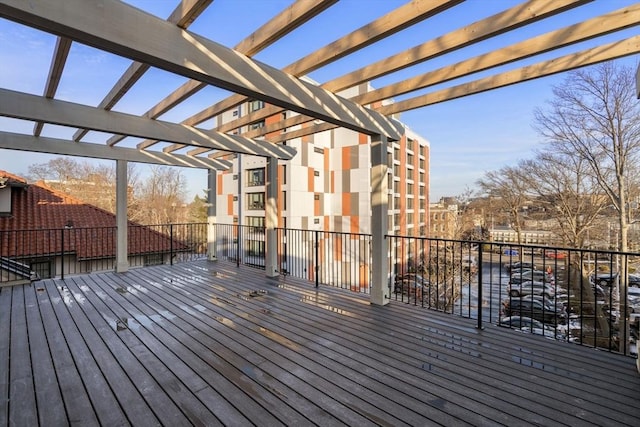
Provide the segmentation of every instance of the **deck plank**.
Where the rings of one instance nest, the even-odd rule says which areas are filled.
[[[27,326],[25,300],[24,302],[25,286],[13,287],[13,294],[11,316],[10,368],[10,390],[9,415],[11,422],[17,425],[34,425],[38,424],[37,408],[31,363],[31,355],[29,347],[29,336]]]
[[[70,425],[87,426],[95,426],[100,425],[93,405],[87,392],[81,374],[78,370],[67,342],[53,309],[54,301],[58,301],[59,297],[55,296],[53,302],[47,290],[47,283],[53,283],[52,280],[38,282],[36,286],[45,290],[44,292],[37,292],[36,297],[38,301],[38,305],[43,321],[44,330],[47,337],[48,346],[52,355],[52,359],[54,371],[50,374],[56,377]]]
[[[4,426],[9,425],[9,402],[10,392],[9,384],[10,362],[11,326],[12,287],[0,287],[0,426]]]
[[[112,388],[117,388],[116,396],[123,407],[131,423],[135,425],[160,425],[160,418],[166,423],[177,426],[190,424],[187,419],[164,393],[138,360],[122,341],[118,320],[105,311],[100,311],[99,308],[105,308],[97,298],[92,298],[93,295],[82,275],[64,281],[76,300],[86,319],[78,318],[75,323],[86,326],[78,329],[86,337],[91,337],[90,346],[94,356],[107,376]],[[94,329],[87,329],[90,324]]]
[[[75,365],[82,379],[83,384],[89,396],[91,404],[100,423],[104,425],[128,425],[128,420],[113,391],[95,359],[88,345],[69,311],[75,310],[77,305],[67,286],[63,284],[58,286],[52,281],[46,281],[45,285],[51,301],[54,312],[72,356]]]
[[[383,308],[371,305],[365,296],[288,277],[266,279],[263,271],[224,262],[199,261],[175,265],[133,269],[124,274],[102,273],[36,282],[36,287],[28,286],[0,290],[0,341],[0,425],[31,420],[42,425],[47,408],[55,411],[56,424],[91,425],[118,423],[136,425],[436,425],[635,425],[640,413],[637,403],[640,381],[632,358],[517,332],[487,324],[484,330],[476,330],[474,321],[396,301]],[[10,386],[13,378],[31,378],[32,389],[18,390]],[[18,415],[12,399],[27,395],[24,410],[31,413]],[[54,397],[49,403],[40,399],[50,390]],[[29,338],[16,339],[19,332]],[[119,319],[125,327],[116,328]]]
[[[43,292],[45,288],[35,285],[28,287],[24,287],[29,344],[29,350],[32,361],[32,367],[38,410],[39,424],[44,425],[51,425],[62,426],[68,424],[68,419],[59,386],[59,380],[55,371],[51,351],[46,336],[42,317],[40,311],[36,293]]]

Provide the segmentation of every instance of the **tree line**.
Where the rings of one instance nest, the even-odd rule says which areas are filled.
[[[148,173],[143,176],[134,164],[128,164],[127,187],[128,219],[141,224],[158,224],[196,222],[207,222],[206,197],[195,196],[191,201],[187,201],[186,180],[179,168],[163,166],[151,166]],[[116,208],[116,175],[115,164],[109,165],[80,160],[68,157],[57,157],[47,162],[29,166],[28,177],[30,181],[43,181],[48,186],[90,204],[115,214]]]
[[[542,217],[564,246],[584,248],[596,240],[610,240],[613,232],[617,244],[612,249],[628,251],[630,225],[637,221],[640,192],[640,107],[635,90],[635,72],[630,68],[609,61],[589,68],[570,72],[560,85],[553,87],[553,97],[545,108],[537,108],[534,113],[534,127],[544,142],[533,158],[520,160],[515,164],[487,173],[477,182],[484,205],[493,218],[511,226],[520,238],[525,221]]]

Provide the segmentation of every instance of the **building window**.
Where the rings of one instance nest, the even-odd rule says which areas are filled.
[[[411,183],[407,183],[407,194],[413,194],[414,188],[413,184]]]
[[[320,147],[314,147],[314,151],[315,153],[324,154],[324,148]]]
[[[425,160],[423,159],[419,159],[419,168],[424,170],[425,168]]]
[[[414,158],[413,154],[409,153],[407,153],[407,164],[409,165],[413,165],[414,163]]]
[[[407,209],[414,209],[414,199],[412,198],[407,198]]]
[[[247,170],[247,186],[261,186],[265,184],[265,168],[259,168],[257,169],[251,169]]]
[[[407,138],[407,149],[413,151],[414,149],[414,140],[409,138]]]
[[[320,176],[320,172],[318,171],[314,171],[314,176],[318,177]]]
[[[393,174],[398,177],[400,176],[400,165],[396,164],[394,164],[393,167]]]
[[[262,128],[265,126],[265,122],[266,121],[262,120],[261,121],[253,123],[250,125],[250,129],[253,130]]]
[[[254,100],[249,103],[249,111],[250,113],[261,109],[264,108],[264,102],[260,100]]]
[[[285,210],[287,209],[286,196],[286,191],[282,191],[282,209]]]
[[[264,233],[265,223],[265,219],[264,217],[256,216],[247,216],[246,219],[247,225],[251,227],[251,231],[260,233]]]
[[[396,209],[396,210],[400,209],[400,197],[394,197],[394,209]]]
[[[394,159],[396,160],[400,160],[400,149],[396,147],[394,147]]]
[[[262,191],[258,193],[247,193],[247,204],[248,202],[247,208],[250,210],[263,210],[265,205],[265,195]]]
[[[287,167],[286,165],[282,165],[282,184],[286,184],[287,182]]]
[[[420,171],[419,174],[419,182],[424,184],[425,182],[425,175],[424,171]]]
[[[314,224],[318,224],[320,223],[320,219],[319,218],[315,218],[314,220]]]

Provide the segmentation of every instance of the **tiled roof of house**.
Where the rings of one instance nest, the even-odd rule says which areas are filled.
[[[11,215],[0,217],[0,256],[7,257],[61,254],[64,239],[64,252],[74,252],[79,260],[116,257],[116,215],[49,187],[43,182],[26,185],[25,179],[1,170],[0,177],[8,177],[9,185],[23,188],[12,188]],[[167,252],[171,246],[171,238],[148,227],[129,222],[128,251],[129,255]],[[179,250],[184,247],[179,242],[173,241],[173,250]]]

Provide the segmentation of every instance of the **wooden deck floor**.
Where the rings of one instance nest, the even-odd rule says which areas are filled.
[[[290,278],[269,281],[262,272],[223,263],[198,262],[136,269],[125,274],[101,273],[0,289],[0,426],[182,425],[291,426],[316,425],[511,425],[640,425],[640,377],[636,372],[634,359],[487,325],[482,332],[474,328],[475,322],[398,303],[384,307],[370,306],[367,297],[332,288],[317,289]]]

